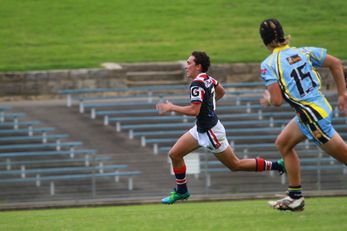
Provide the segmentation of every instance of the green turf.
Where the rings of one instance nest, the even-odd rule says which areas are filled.
[[[230,230],[241,231],[245,230],[256,231],[292,231],[297,230],[304,231],[308,230],[317,231],[323,230],[332,231],[338,231],[347,230],[347,223],[345,220],[347,212],[347,197],[339,197],[335,198],[318,198],[306,199],[306,207],[304,212],[282,212],[269,208],[264,200],[219,202],[191,203],[181,203],[173,205],[152,205],[130,206],[87,208],[23,211],[0,212],[0,230],[9,230],[14,231],[18,230],[33,231],[47,230],[54,231],[60,231],[67,230],[75,231],[79,230],[87,231],[120,230],[138,231],[142,230],[147,231],[153,231],[157,230],[172,231],[182,230],[189,231]]]
[[[279,18],[285,26],[286,32],[292,34],[292,42],[294,46],[310,45],[327,47],[331,53],[343,59],[347,59],[347,51],[344,45],[347,32],[346,16],[347,12],[347,1],[343,0],[328,1],[324,0],[309,0],[305,1],[293,0],[260,1],[256,0],[177,0],[173,1],[161,0],[102,0],[98,1],[90,0],[55,0],[51,1],[43,0],[0,0],[0,35],[1,39],[0,48],[0,71],[88,67],[96,67],[105,62],[137,62],[185,60],[192,50],[204,50],[209,53],[214,63],[239,62],[260,62],[267,54],[258,35],[258,25],[264,18],[273,17]]]

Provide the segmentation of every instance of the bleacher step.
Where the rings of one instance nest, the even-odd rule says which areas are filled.
[[[185,80],[183,71],[181,70],[175,70],[173,71],[145,71],[131,72],[127,72],[126,75],[127,77],[125,82],[127,83],[128,87],[131,86],[140,86],[157,85],[161,85],[174,84],[172,85],[181,84],[186,84],[188,80]]]
[[[122,64],[122,67],[126,69],[124,70],[131,70],[136,72],[141,71],[141,72],[145,71],[170,71],[183,70],[183,67],[182,62],[158,62],[152,63],[148,62],[150,63],[142,63],[126,64]]]

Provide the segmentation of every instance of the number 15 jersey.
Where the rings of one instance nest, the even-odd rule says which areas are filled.
[[[309,47],[295,48],[287,45],[285,46],[274,49],[272,54],[265,59],[261,64],[261,76],[267,86],[271,85],[277,82],[281,88],[284,99],[294,108],[303,123],[311,123],[322,119],[328,117],[332,110],[331,106],[320,90],[321,82],[319,74],[315,71],[315,67],[321,67],[326,57],[326,49],[322,48]]]

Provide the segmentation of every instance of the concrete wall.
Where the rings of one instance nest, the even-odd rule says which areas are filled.
[[[14,97],[33,98],[41,96],[44,97],[55,97],[59,89],[89,88],[104,87],[115,87],[124,86],[121,81],[124,75],[124,71],[121,70],[117,71],[112,71],[104,69],[77,69],[75,70],[61,70],[43,71],[21,72],[12,72],[0,73],[0,97]]]
[[[156,80],[155,83],[160,84],[175,84],[174,82],[165,81],[165,69],[172,72],[176,68],[176,76],[181,82],[185,79],[184,74],[183,62],[174,62],[170,63],[122,64],[105,64],[103,68],[64,70],[36,71],[22,72],[6,72],[0,73],[0,100],[7,100],[20,99],[57,98],[61,97],[56,93],[61,89],[94,88],[108,88],[125,87],[130,86],[127,80],[129,73],[137,73],[141,72],[148,73],[158,73],[163,76],[161,80]],[[229,83],[236,82],[244,82],[261,81],[260,76],[260,63],[251,63],[247,64],[241,63],[235,63],[233,64],[218,64],[212,66],[209,73],[220,81]],[[324,85],[323,88],[331,89],[335,87],[334,81],[328,69],[319,69]],[[345,70],[345,74],[347,71],[347,62],[344,62]],[[153,85],[153,79],[149,77],[148,81]],[[143,84],[143,75],[140,82]]]

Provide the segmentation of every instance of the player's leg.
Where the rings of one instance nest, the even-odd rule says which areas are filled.
[[[240,160],[235,154],[231,146],[228,146],[223,152],[217,153],[215,154],[216,158],[232,171],[241,171],[239,170],[248,171],[254,171],[256,167],[255,159],[244,159]]]
[[[199,148],[199,144],[197,140],[193,137],[189,130],[188,131],[178,139],[171,149],[170,148],[169,154],[170,160],[171,158],[173,168],[180,168],[185,165],[183,157],[193,151]]]
[[[175,174],[176,180],[176,192],[180,194],[184,194],[188,191],[187,187],[186,172],[186,166],[183,157],[193,151],[199,147],[198,141],[194,138],[190,132],[188,131],[178,139],[176,143],[174,145],[169,152],[169,156],[171,160],[174,174]]]
[[[295,117],[287,125],[277,138],[276,141],[276,145],[280,152],[284,160],[287,172],[289,185],[288,190],[288,196],[280,200],[276,201],[269,201],[269,203],[273,208],[281,210],[286,210],[299,211],[303,210],[304,206],[304,199],[302,195],[301,188],[301,180],[300,165],[300,161],[296,152],[294,148],[299,143],[305,140],[306,138],[299,126]]]
[[[266,171],[275,170],[280,172],[281,173],[285,172],[285,170],[284,165],[282,161],[270,161],[259,158],[239,159],[230,146],[228,146],[223,152],[217,153],[215,155],[219,161],[220,161],[227,167],[231,170],[234,171]]]
[[[199,133],[199,142],[202,146],[206,147],[212,151],[216,155],[217,159],[223,163],[228,168],[233,171],[255,171],[276,170],[281,173],[285,172],[283,161],[277,161],[273,162],[265,160],[261,158],[247,159],[239,159],[236,154],[235,154],[226,137],[225,129],[220,120],[215,126],[204,133]]]
[[[276,140],[276,146],[279,150],[284,160],[286,167],[288,178],[289,184],[295,185],[299,185],[301,183],[300,168],[300,161],[298,156],[294,148],[299,143],[305,140],[306,136],[303,134],[296,121],[296,118],[293,118],[279,135]]]
[[[321,144],[320,147],[327,153],[332,156],[339,161],[346,165],[347,165],[347,145],[341,137],[338,132],[335,132],[335,133],[331,139],[326,143],[325,144]]]
[[[172,165],[176,180],[176,187],[174,191],[169,196],[162,199],[162,203],[167,204],[171,204],[176,202],[177,200],[188,199],[190,195],[188,191],[187,185],[186,174],[186,168],[185,163],[183,157],[193,151],[199,147],[198,141],[194,138],[190,132],[186,132],[185,134],[180,137],[174,145],[169,152],[169,156],[172,162]]]

